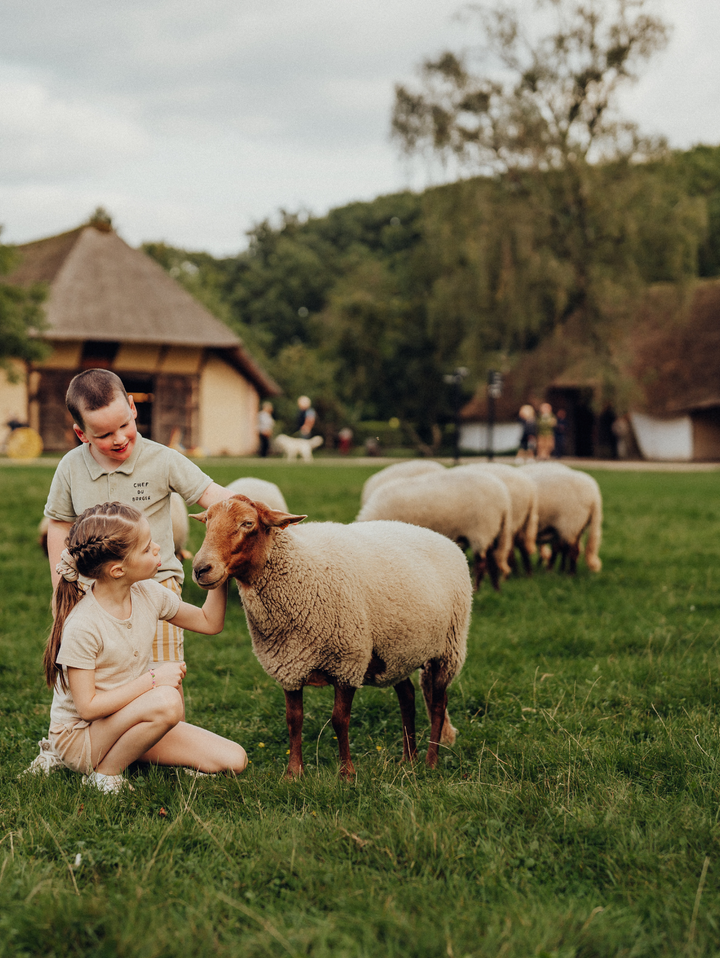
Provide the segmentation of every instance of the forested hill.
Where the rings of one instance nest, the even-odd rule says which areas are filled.
[[[539,178],[471,179],[417,193],[404,192],[332,210],[327,216],[305,218],[284,212],[278,225],[262,222],[249,234],[249,248],[226,260],[153,242],[143,248],[200,300],[239,333],[287,393],[278,403],[281,419],[292,420],[294,398],[302,392],[311,395],[324,423],[336,425],[397,417],[423,431],[451,414],[451,394],[442,377],[459,365],[470,369],[465,383],[468,396],[494,365],[506,368],[571,316],[580,296],[592,299],[597,320],[587,335],[599,351],[616,322],[631,322],[632,304],[646,285],[720,275],[720,147],[698,147],[646,165],[616,164],[583,167],[581,190],[566,191],[560,174],[549,172]],[[567,268],[579,227],[587,262]],[[582,209],[567,198],[582,196]]]

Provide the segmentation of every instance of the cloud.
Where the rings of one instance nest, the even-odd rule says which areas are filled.
[[[0,174],[4,180],[49,179],[80,176],[111,166],[143,151],[147,145],[146,138],[138,127],[126,118],[113,115],[100,105],[87,100],[67,99],[56,95],[40,80],[26,76],[20,71],[0,70]]]
[[[112,211],[123,236],[134,244],[150,237],[222,253],[242,247],[244,230],[282,207],[323,213],[329,207],[427,182],[427,169],[421,162],[403,163],[388,136],[394,82],[411,80],[420,61],[446,48],[459,49],[475,40],[473,29],[452,19],[462,0],[363,0],[362,4],[338,0],[193,0],[4,0],[0,53],[0,217],[8,228],[4,238],[20,241],[76,226],[100,203]],[[715,0],[664,0],[665,16],[677,24],[670,48],[650,66],[645,78],[622,102],[646,132],[667,132],[675,146],[720,138],[720,120],[715,121],[720,75],[713,39],[720,30],[720,4]]]

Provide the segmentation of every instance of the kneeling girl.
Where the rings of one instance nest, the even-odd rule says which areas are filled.
[[[242,773],[248,761],[242,746],[211,732],[182,721],[183,705],[180,690],[186,671],[185,662],[167,662],[150,667],[152,645],[159,619],[164,619],[181,628],[204,634],[217,634],[223,629],[227,594],[225,587],[209,592],[202,608],[181,601],[179,597],[152,579],[159,565],[159,546],[152,541],[148,520],[133,507],[113,501],[87,509],[72,525],[57,571],[62,575],[56,596],[56,618],[43,656],[47,685],[54,689],[49,737],[53,753],[67,766],[88,776],[87,782],[107,792],[119,791],[125,782],[121,772],[134,761],[192,768],[207,773],[225,770]],[[94,580],[86,589],[78,582],[80,577]]]

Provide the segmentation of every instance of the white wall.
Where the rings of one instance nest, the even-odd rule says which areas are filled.
[[[514,423],[495,423],[493,430],[493,453],[504,453],[516,450],[519,446],[522,433],[522,424]],[[488,451],[488,426],[484,423],[461,423],[459,444],[461,449],[476,452],[483,452]]]
[[[258,450],[257,417],[259,398],[255,387],[232,367],[216,356],[211,356],[205,365],[200,378],[199,397],[199,444],[207,455],[252,455]]]
[[[674,460],[687,461],[693,459],[692,421],[688,415],[671,419],[660,419],[640,413],[631,413],[630,417],[638,446],[643,457],[650,460]]]

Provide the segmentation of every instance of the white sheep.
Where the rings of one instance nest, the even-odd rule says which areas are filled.
[[[264,670],[284,688],[290,743],[289,776],[303,772],[302,748],[303,686],[334,685],[335,695],[332,722],[338,741],[342,774],[348,778],[355,773],[349,750],[348,727],[353,696],[361,685],[394,686],[401,706],[404,759],[416,756],[414,688],[410,675],[421,667],[421,686],[432,723],[426,762],[432,767],[437,763],[439,743],[455,741],[447,710],[447,688],[464,663],[472,594],[467,564],[461,552],[448,540],[428,530],[397,523],[378,522],[346,525],[322,522],[295,527],[304,517],[269,509],[263,504],[238,495],[213,505],[196,517],[206,523],[206,537],[193,562],[193,579],[203,588],[217,588],[231,576],[237,580],[255,653]]]
[[[495,589],[499,589],[500,577],[509,575],[508,556],[512,547],[512,523],[510,499],[505,485],[493,475],[455,468],[387,483],[376,490],[362,508],[356,519],[358,523],[373,520],[395,520],[431,529],[472,550],[474,561],[474,588],[478,588],[486,570]]]
[[[313,449],[322,446],[324,441],[322,436],[315,436],[310,439],[304,438],[288,436],[282,433],[274,438],[273,443],[275,447],[288,459],[295,459],[300,458],[304,461],[308,462],[313,459]]]
[[[255,477],[241,477],[230,483],[225,487],[230,494],[242,494],[253,500],[260,500],[271,508],[286,512],[288,512],[288,508],[281,490],[275,483]]]
[[[536,541],[538,529],[538,494],[536,485],[524,471],[508,464],[492,462],[479,462],[456,467],[461,470],[476,470],[491,474],[503,482],[508,491],[511,503],[513,542],[515,547],[519,550],[526,574],[530,575],[532,571],[530,557],[536,553]],[[511,549],[510,562],[514,568],[514,555]]]
[[[521,467],[521,471],[536,483],[538,491],[538,543],[552,545],[547,565],[551,569],[559,553],[561,557],[561,571],[567,567],[571,575],[576,572],[581,538],[586,529],[585,560],[590,571],[599,572],[602,564],[598,554],[601,541],[602,513],[602,498],[597,481],[586,473],[572,469],[561,463],[540,463]]]
[[[433,472],[444,471],[445,467],[436,461],[428,459],[412,459],[388,466],[368,478],[363,487],[361,494],[361,507],[365,504],[376,489],[388,482]]]

